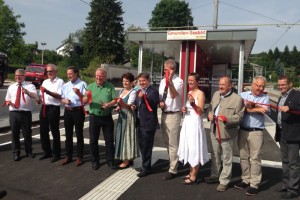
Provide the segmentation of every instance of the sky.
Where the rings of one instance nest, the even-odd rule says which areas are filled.
[[[219,0],[218,19],[218,29],[239,29],[258,28],[257,39],[253,48],[252,53],[259,53],[277,47],[282,51],[287,44],[290,50],[295,46],[300,50],[300,11],[299,13],[300,4],[300,0],[290,0],[286,1],[278,0]],[[5,4],[9,6],[13,11],[15,15],[22,15],[18,22],[24,22],[26,27],[22,30],[26,32],[24,38],[26,43],[35,43],[37,40],[40,49],[47,49],[54,50],[62,44],[69,34],[85,27],[86,19],[90,10],[90,6],[88,5],[91,0],[4,0]],[[139,26],[147,30],[147,24],[156,5],[160,0],[121,0],[124,13],[123,16],[125,30],[130,25]],[[194,20],[193,24],[201,29],[212,30],[214,10],[214,0],[186,0],[189,4]],[[41,43],[47,43],[43,47]]]

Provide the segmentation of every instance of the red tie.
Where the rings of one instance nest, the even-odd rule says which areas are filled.
[[[17,93],[15,103],[15,108],[18,109],[20,105],[21,91],[21,85],[19,84],[17,91]]]

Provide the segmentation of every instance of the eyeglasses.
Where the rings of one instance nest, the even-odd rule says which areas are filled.
[[[47,73],[52,73],[54,71],[47,71]]]
[[[15,77],[23,77],[25,75],[15,75]]]
[[[255,83],[252,84],[254,84],[259,88],[265,88],[265,85],[259,85]]]

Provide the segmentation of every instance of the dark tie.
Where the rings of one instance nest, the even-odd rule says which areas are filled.
[[[164,89],[163,96],[162,102],[163,101],[164,103],[167,97],[168,91],[168,86],[166,85]]]
[[[17,91],[15,103],[15,108],[18,109],[20,105],[21,91],[21,85],[19,84]]]

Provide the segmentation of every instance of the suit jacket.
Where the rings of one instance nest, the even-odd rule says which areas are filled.
[[[245,108],[244,105],[242,98],[240,96],[233,92],[227,96],[223,98],[220,98],[220,92],[217,90],[214,94],[210,104],[209,110],[209,114],[210,113],[214,115],[214,112],[220,101],[220,106],[219,108],[218,115],[223,115],[227,118],[227,122],[224,123],[223,121],[219,120],[218,121],[220,129],[220,133],[221,139],[230,139],[235,137],[238,133],[238,127],[243,116]],[[212,132],[218,137],[216,133],[217,129],[215,126],[215,121],[211,121],[211,128],[210,126],[211,132]]]
[[[281,112],[281,121],[282,125],[281,136],[284,140],[292,142],[293,141],[300,141],[300,115],[295,114],[287,112]],[[289,94],[284,104],[284,106],[289,106],[289,110],[293,111],[297,111],[300,112],[300,91],[295,91],[297,90],[292,89]],[[280,129],[277,123],[276,124],[276,135],[280,135]],[[280,97],[277,104],[277,106],[280,100],[282,98]],[[278,116],[278,112],[277,110],[277,114]]]
[[[140,128],[146,131],[154,131],[157,129],[158,125],[157,110],[159,102],[159,93],[157,89],[150,85],[147,89],[145,94],[148,102],[151,108],[152,108],[152,112],[149,111],[144,100],[144,98],[139,98],[137,95],[136,101],[136,105],[138,109],[139,125]]]

